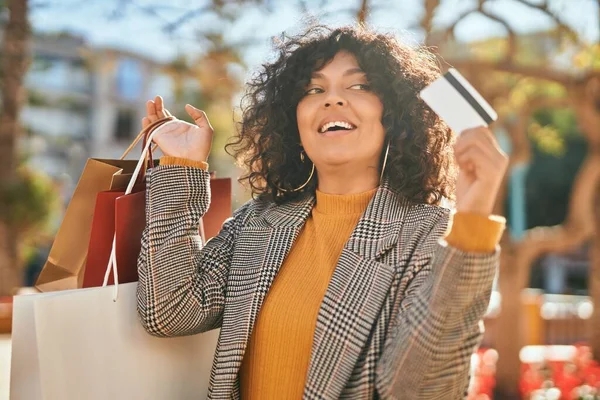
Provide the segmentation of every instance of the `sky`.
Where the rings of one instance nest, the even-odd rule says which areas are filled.
[[[81,35],[93,46],[125,49],[162,61],[167,61],[181,54],[193,54],[202,51],[202,44],[195,33],[199,31],[225,30],[227,40],[244,43],[251,37],[253,42],[244,45],[243,57],[250,69],[269,57],[271,38],[283,32],[301,29],[302,15],[297,1],[277,0],[267,0],[270,10],[253,6],[237,7],[242,16],[234,23],[221,20],[209,11],[199,12],[179,25],[173,34],[166,33],[163,27],[178,20],[182,16],[206,6],[207,0],[169,0],[168,5],[158,6],[156,15],[150,15],[145,11],[148,7],[168,3],[160,0],[32,0],[31,20],[34,29],[40,32],[52,32],[65,31]],[[368,20],[376,29],[394,32],[409,40],[417,42],[421,39],[417,30],[413,29],[422,14],[422,0],[370,0],[374,7]],[[551,6],[562,19],[589,40],[597,40],[600,36],[600,26],[597,0],[549,0]],[[487,10],[501,16],[508,16],[510,23],[517,32],[529,32],[552,27],[552,21],[537,11],[522,5],[516,0],[493,0]],[[353,23],[355,11],[361,0],[305,0],[309,12],[327,24],[338,25]],[[503,35],[505,29],[482,16],[472,15],[459,25],[456,32],[458,38],[464,40]],[[477,0],[443,0],[434,21],[439,26],[449,25],[460,13],[473,7]],[[541,0],[527,0],[539,4]]]

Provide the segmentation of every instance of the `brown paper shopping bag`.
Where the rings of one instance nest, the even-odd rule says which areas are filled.
[[[124,189],[138,161],[123,159],[139,141],[145,137],[146,133],[155,129],[174,118],[170,117],[159,120],[149,126],[140,133],[119,160],[98,159],[94,158],[88,160],[68,206],[63,220],[56,236],[48,258],[36,282],[36,287],[43,292],[81,288],[82,286],[96,200],[98,193],[114,189]]]

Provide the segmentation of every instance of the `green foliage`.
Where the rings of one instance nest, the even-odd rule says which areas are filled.
[[[534,116],[534,120],[529,128],[529,135],[538,152],[558,158],[564,157],[566,151],[566,140],[575,138],[579,136],[577,129],[577,122],[574,113],[569,109],[558,109],[556,110],[542,109],[536,112]]]
[[[41,229],[43,230],[58,206],[59,194],[57,189],[51,180],[44,175],[26,168],[22,167],[17,172],[16,178],[12,183],[0,188],[0,219],[5,223],[18,235],[27,235]]]
[[[552,110],[544,109],[534,114],[534,125],[541,127],[539,133],[531,135],[533,158],[528,172],[526,184],[527,222],[528,228],[539,226],[551,226],[559,224],[564,220],[568,209],[569,198],[575,177],[585,157],[587,146],[584,138],[579,135],[573,111],[566,109]],[[554,152],[552,148],[547,145],[554,140],[560,142],[560,152]],[[551,131],[550,138],[544,138],[542,132],[547,134]]]
[[[27,104],[34,107],[41,107],[50,105],[50,103],[46,98],[40,91],[32,89],[28,89],[27,92]]]
[[[61,109],[83,114],[89,112],[89,106],[83,101],[75,96],[64,95],[57,99],[49,99],[41,92],[35,89],[27,88],[27,104],[34,107],[42,107],[61,108]]]
[[[566,150],[564,141],[560,131],[551,125],[546,125],[544,126],[534,121],[529,128],[529,135],[539,149],[544,153],[557,157],[563,156]]]

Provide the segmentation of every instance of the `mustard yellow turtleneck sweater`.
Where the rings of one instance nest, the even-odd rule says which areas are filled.
[[[260,311],[247,347],[240,373],[241,398],[245,400],[298,399],[302,396],[310,359],[312,344],[319,308],[342,251],[343,247],[376,191],[374,189],[363,193],[347,195],[331,195],[316,191],[316,205],[274,280]],[[496,216],[484,216],[457,212],[453,217],[452,228],[445,238],[448,244],[464,251],[481,252],[492,252],[499,240],[504,228],[504,218]],[[184,165],[207,169],[207,164],[171,157],[162,157],[161,165]]]
[[[240,374],[242,399],[301,399],[308,368],[318,311],[344,245],[376,190],[350,195],[329,195],[317,191],[316,205],[274,280],[259,313],[244,359]]]

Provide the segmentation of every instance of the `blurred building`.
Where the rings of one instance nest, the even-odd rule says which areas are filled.
[[[31,166],[56,178],[66,179],[69,183],[75,183],[88,157],[107,158],[119,158],[141,127],[141,120],[145,114],[145,102],[159,93],[168,102],[172,102],[173,94],[171,78],[163,72],[163,65],[147,57],[122,50],[90,46],[83,38],[69,34],[36,35],[32,39],[32,64],[25,81],[28,98],[21,115],[22,122],[27,134],[22,142],[23,150]]]
[[[540,289],[549,294],[587,295],[589,293],[588,288],[588,280],[590,264],[589,256],[591,243],[587,243],[583,246],[566,254],[547,254],[539,258],[534,264],[531,272],[530,287]]]

